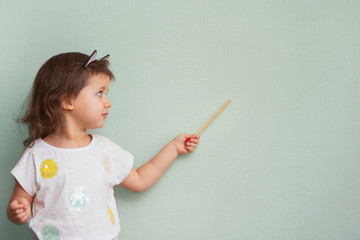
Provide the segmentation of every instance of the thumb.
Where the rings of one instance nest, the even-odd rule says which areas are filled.
[[[185,138],[185,145],[187,142],[191,142],[190,138],[191,139],[198,139],[201,137],[199,135],[195,134],[185,134],[183,135]]]
[[[195,134],[183,134],[183,137],[187,138],[185,139],[191,138],[195,138],[193,139],[198,138],[199,138],[199,135]]]
[[[24,204],[18,199],[17,199],[13,201],[9,204],[10,209],[16,210],[17,209],[23,208],[24,206]]]
[[[26,209],[29,207],[29,203],[27,199],[23,198],[20,198],[16,200],[20,207],[21,208],[22,206],[25,210]]]

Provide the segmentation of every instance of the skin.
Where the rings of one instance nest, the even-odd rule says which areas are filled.
[[[76,97],[70,96],[64,96],[62,104],[65,120],[63,125],[59,126],[55,132],[42,139],[49,144],[61,148],[77,148],[86,146],[93,140],[86,130],[100,128],[104,125],[109,109],[112,105],[106,94],[109,89],[110,81],[109,77],[104,74],[98,74],[89,78],[85,86]],[[199,136],[194,134],[181,134],[167,144],[149,161],[137,169],[133,168],[128,176],[120,185],[134,192],[143,192],[153,186],[175,159],[181,154],[187,154],[194,151],[199,141]],[[23,189],[19,183],[15,180],[15,187],[7,209],[7,215],[9,220],[16,224],[23,224],[27,221],[31,214],[31,208],[34,197],[30,195]],[[185,143],[187,138],[191,138],[189,142]]]

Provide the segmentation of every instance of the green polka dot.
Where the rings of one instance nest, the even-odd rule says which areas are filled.
[[[60,234],[57,228],[51,225],[48,225],[44,227],[42,231],[42,236],[44,240],[60,240]]]
[[[72,192],[71,193],[69,197],[69,202],[70,204],[75,210],[80,211],[86,207],[88,203],[88,197],[85,192],[81,189],[79,189]]]

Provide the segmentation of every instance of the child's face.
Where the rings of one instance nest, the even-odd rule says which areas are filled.
[[[73,102],[73,109],[70,114],[74,124],[81,129],[94,129],[99,128],[103,126],[108,113],[108,110],[112,105],[110,101],[107,96],[107,93],[109,89],[110,81],[109,77],[107,75],[100,73],[101,74],[94,75],[89,78],[84,88],[80,92]]]

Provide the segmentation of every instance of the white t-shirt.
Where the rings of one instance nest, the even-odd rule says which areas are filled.
[[[133,166],[133,156],[105,137],[97,135],[92,135],[92,141],[88,146],[80,148],[58,148],[50,145],[40,139],[36,140],[34,145],[26,149],[11,173],[29,195],[34,197],[32,209],[32,215],[28,222],[30,227],[40,240],[86,240],[105,240],[117,238],[120,231],[120,224],[114,195],[113,186],[120,184],[129,174]]]

